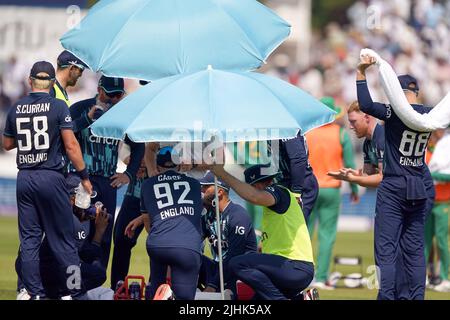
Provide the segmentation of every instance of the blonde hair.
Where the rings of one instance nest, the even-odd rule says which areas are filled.
[[[32,86],[33,88],[41,90],[50,89],[53,84],[53,81],[51,80],[45,80],[33,78],[31,78]],[[39,77],[49,77],[49,75],[48,74],[44,72],[41,72],[36,75]]]
[[[360,104],[356,101],[355,101],[348,107],[347,112],[348,114],[352,112],[361,112],[359,105]]]

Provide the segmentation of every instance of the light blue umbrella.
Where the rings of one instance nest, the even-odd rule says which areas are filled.
[[[225,142],[269,140],[294,137],[301,128],[304,134],[309,130],[332,121],[335,113],[322,103],[298,88],[278,79],[257,73],[221,71],[209,69],[186,75],[179,75],[161,79],[143,87],[136,92],[128,96],[108,111],[90,127],[94,135],[123,139],[126,135],[135,142],[164,141],[206,142],[215,139]],[[224,285],[221,240],[218,245],[220,289],[222,298],[224,300]],[[216,223],[220,227],[220,215],[218,206],[216,206]],[[217,178],[215,184],[215,200],[218,204]],[[219,240],[221,238],[221,228],[217,228]]]
[[[215,136],[226,142],[268,140],[294,137],[300,128],[304,134],[311,129],[332,121],[335,113],[319,101],[300,89],[276,78],[253,72],[234,72],[209,69],[187,75],[179,75],[158,80],[141,88],[121,101],[91,126],[93,133],[99,136],[123,139],[126,135],[135,142],[166,141],[208,142]],[[269,133],[269,137],[263,134]]]
[[[102,0],[91,9],[79,25],[64,34],[60,40],[63,46],[82,60],[95,72],[99,71],[108,76],[153,80],[182,73],[189,73],[205,69],[209,64],[219,69],[248,71],[260,67],[271,53],[286,39],[290,32],[290,25],[269,9],[255,0]]]

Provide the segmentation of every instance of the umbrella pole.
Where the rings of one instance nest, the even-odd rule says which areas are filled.
[[[222,237],[221,232],[222,234],[220,219],[219,203],[218,192],[218,186],[217,177],[214,178],[215,186],[215,199],[216,219],[218,243],[219,268],[220,287],[221,297],[222,300],[225,300],[224,293],[224,282],[223,267],[222,246]]]

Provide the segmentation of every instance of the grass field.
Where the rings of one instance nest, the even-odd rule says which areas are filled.
[[[0,217],[0,300],[15,299],[16,278],[16,274],[14,270],[14,262],[17,254],[18,244],[17,219],[9,217]],[[363,259],[363,269],[365,273],[369,265],[373,265],[373,233],[338,233],[337,239],[334,252],[335,255],[350,256],[360,255]],[[320,291],[320,298],[323,300],[333,299],[338,300],[351,300],[372,299],[376,298],[377,291],[364,288],[358,289],[341,289],[339,288],[331,291]],[[141,236],[137,245],[133,252],[131,266],[130,274],[134,274],[148,276],[148,258],[145,248],[145,237]],[[426,299],[441,300],[450,300],[450,293],[438,293],[433,291],[427,290],[426,295]],[[344,273],[359,272],[359,270],[354,267],[340,268],[337,270]]]

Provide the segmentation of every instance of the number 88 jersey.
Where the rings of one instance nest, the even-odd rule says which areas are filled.
[[[4,133],[6,137],[15,138],[17,145],[17,156],[16,160],[18,169],[40,169],[59,170],[64,167],[64,162],[63,155],[65,153],[61,136],[61,130],[66,129],[72,130],[72,121],[68,107],[63,101],[51,97],[48,93],[40,92],[33,92],[21,99],[9,110],[6,122]]]
[[[149,178],[143,183],[141,191],[141,212],[149,214],[151,223],[151,227],[147,241],[147,247],[177,247],[190,249],[200,253],[202,241],[201,232],[201,216],[203,208],[201,196],[201,190],[200,183],[195,179],[171,170],[156,176]]]
[[[429,132],[419,132],[409,128],[398,118],[394,112],[390,112],[390,105],[387,108],[388,111],[385,120],[385,136],[386,140],[384,158],[384,169],[383,171],[385,175],[420,176],[429,172],[425,163],[425,155],[427,146],[431,133]],[[419,105],[413,105],[413,108],[420,113],[427,113],[432,109]]]

